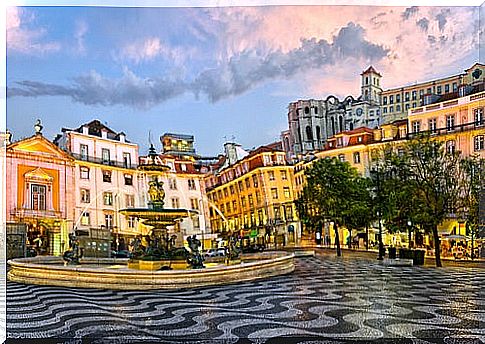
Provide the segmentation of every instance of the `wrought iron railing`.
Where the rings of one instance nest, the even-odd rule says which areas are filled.
[[[76,153],[71,153],[71,156],[78,160],[109,166],[124,168],[131,169],[135,169],[137,168],[137,164],[129,163],[128,164],[124,161],[106,160],[101,158],[90,156],[88,156]]]

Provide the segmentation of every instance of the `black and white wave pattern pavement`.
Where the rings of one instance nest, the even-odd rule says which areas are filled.
[[[132,343],[147,342],[170,343],[186,342],[213,343],[235,343],[239,341],[261,343],[341,343],[356,340],[408,343],[485,343],[485,270],[460,268],[384,267],[373,261],[318,257],[298,258],[296,271],[289,275],[257,281],[230,285],[173,291],[117,291],[26,285],[15,283],[7,283],[7,334],[9,338],[21,338],[25,342],[42,343],[40,338],[83,339],[78,343]]]

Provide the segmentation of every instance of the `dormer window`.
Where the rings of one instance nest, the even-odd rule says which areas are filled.
[[[357,139],[357,140],[360,144],[363,140],[362,136],[359,136]]]

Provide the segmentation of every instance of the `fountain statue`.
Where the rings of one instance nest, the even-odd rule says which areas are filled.
[[[83,250],[79,247],[79,240],[73,233],[69,233],[69,250],[65,251],[63,255],[63,259],[67,265],[75,265],[79,264],[79,259],[82,258],[83,254]]]

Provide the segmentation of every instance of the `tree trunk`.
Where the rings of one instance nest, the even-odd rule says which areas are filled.
[[[441,254],[440,239],[438,233],[438,228],[436,224],[434,227],[433,225],[433,232],[435,251],[435,255],[436,267],[442,267],[442,264],[440,254]]]
[[[352,249],[352,231],[353,230],[349,229],[349,237],[348,248],[351,249]]]
[[[366,250],[370,249],[369,248],[369,233],[367,224],[365,228],[366,230]]]
[[[337,252],[337,256],[340,257],[341,255],[341,251],[339,237],[338,226],[336,222],[334,222],[335,241]]]

